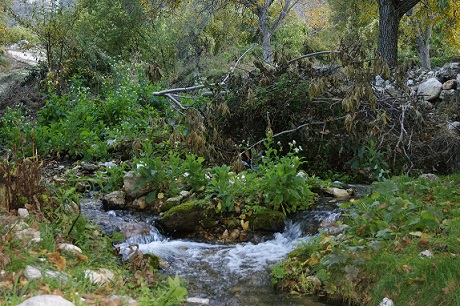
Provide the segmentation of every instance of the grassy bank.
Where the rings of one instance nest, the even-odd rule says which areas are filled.
[[[281,290],[305,294],[322,294],[354,305],[378,305],[385,296],[392,299],[396,305],[460,305],[460,259],[460,175],[452,175],[433,180],[421,178],[396,177],[390,180],[375,184],[372,193],[365,198],[342,204],[343,213],[337,224],[349,226],[345,231],[338,235],[331,235],[326,232],[321,233],[291,253],[287,259],[273,269],[273,283]]]

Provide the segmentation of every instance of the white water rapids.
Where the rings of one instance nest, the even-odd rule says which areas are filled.
[[[338,213],[329,209],[306,212],[294,221],[287,221],[285,231],[278,233],[258,243],[216,244],[180,239],[173,239],[163,236],[154,225],[153,219],[143,221],[152,224],[150,234],[133,237],[118,245],[122,254],[128,254],[131,244],[136,244],[141,252],[157,255],[168,263],[169,267],[163,269],[163,273],[173,276],[177,274],[182,279],[186,281],[186,286],[190,297],[195,297],[202,301],[209,301],[208,305],[214,306],[221,305],[231,306],[242,305],[262,306],[273,305],[325,305],[307,297],[297,298],[282,294],[276,293],[271,284],[270,273],[270,268],[285,258],[299,243],[306,242],[311,236],[305,233],[313,222],[317,226],[320,221],[330,218],[335,219]],[[97,217],[100,221],[115,224],[121,219],[132,221],[137,218],[136,215],[118,211],[104,212],[93,200],[91,204],[93,208],[88,210],[88,205],[82,205],[82,212],[97,223],[94,217],[95,211],[102,216]],[[187,305],[200,305],[188,303]]]

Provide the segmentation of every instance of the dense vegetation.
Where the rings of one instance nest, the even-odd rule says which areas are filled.
[[[458,120],[459,98],[434,115],[406,85],[407,70],[419,67],[441,66],[458,55],[459,45],[458,1],[400,1],[397,37],[399,41],[399,65],[389,61],[385,50],[381,50],[382,6],[386,1],[313,0],[309,1],[186,1],[78,0],[74,2],[8,1],[0,6],[0,68],[8,71],[6,48],[11,44],[20,43],[22,49],[42,48],[45,57],[16,88],[38,93],[40,108],[31,109],[27,97],[9,92],[1,93],[0,144],[3,154],[0,171],[9,196],[4,204],[7,211],[27,207],[35,210],[49,235],[39,247],[28,252],[52,255],[58,229],[64,233],[64,240],[77,241],[103,239],[96,252],[110,258],[110,242],[120,237],[105,237],[79,216],[74,226],[62,209],[78,199],[76,184],[89,178],[70,178],[65,184],[53,182],[44,190],[40,170],[43,160],[92,161],[116,161],[117,166],[89,180],[102,194],[121,189],[123,174],[132,169],[143,177],[142,186],[149,189],[148,204],[184,189],[198,193],[221,217],[238,216],[242,229],[248,229],[247,216],[258,210],[273,209],[287,215],[311,206],[315,191],[337,179],[347,182],[383,181],[369,198],[343,205],[344,217],[340,222],[350,227],[342,236],[320,235],[309,244],[301,247],[272,272],[278,288],[310,294],[324,291],[334,297],[359,304],[376,303],[385,295],[395,299],[402,292],[424,299],[438,280],[437,303],[456,303],[456,275],[449,274],[442,283],[437,278],[458,254],[458,239],[455,233],[458,178],[450,175],[435,183],[407,178],[435,169],[442,175],[458,171],[458,137],[446,132],[445,121]],[[140,261],[127,285],[116,289],[146,302],[176,303],[185,296],[178,279],[169,279],[169,287],[160,281],[161,277]],[[6,254],[1,267],[11,273],[25,267],[26,262],[10,264],[19,247],[2,231],[0,254]],[[10,278],[14,290],[4,295],[6,301],[13,304],[36,288],[18,285],[19,278]],[[390,95],[376,87],[376,76],[393,85],[396,94]],[[419,257],[420,247],[436,251],[435,263]],[[391,270],[384,279],[375,278],[376,272],[385,268]],[[69,288],[62,288],[70,299],[76,294]],[[29,184],[19,185],[12,183],[19,177]],[[154,279],[148,292],[144,280]],[[394,174],[408,176],[389,180]],[[90,286],[88,292],[99,290]]]

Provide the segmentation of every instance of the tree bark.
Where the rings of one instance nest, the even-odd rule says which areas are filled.
[[[430,51],[430,44],[429,42],[431,37],[432,25],[430,24],[419,24],[418,26],[416,40],[419,51],[422,69],[431,70]]]
[[[404,14],[417,4],[421,0],[377,0],[379,8],[379,22],[378,45],[378,50],[391,68],[397,66],[398,44],[398,34],[400,21]]]

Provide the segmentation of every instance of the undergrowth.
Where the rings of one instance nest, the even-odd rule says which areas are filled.
[[[358,305],[377,305],[385,297],[391,298],[397,305],[456,305],[460,304],[459,274],[460,264],[457,259],[460,254],[460,211],[457,204],[460,200],[460,175],[451,175],[432,181],[421,178],[396,177],[374,185],[372,193],[363,199],[342,204],[343,214],[337,224],[349,226],[346,231],[338,235],[333,235],[323,232],[312,238],[308,243],[301,245],[282,263],[273,269],[273,282],[279,289],[304,293],[320,293]]]

